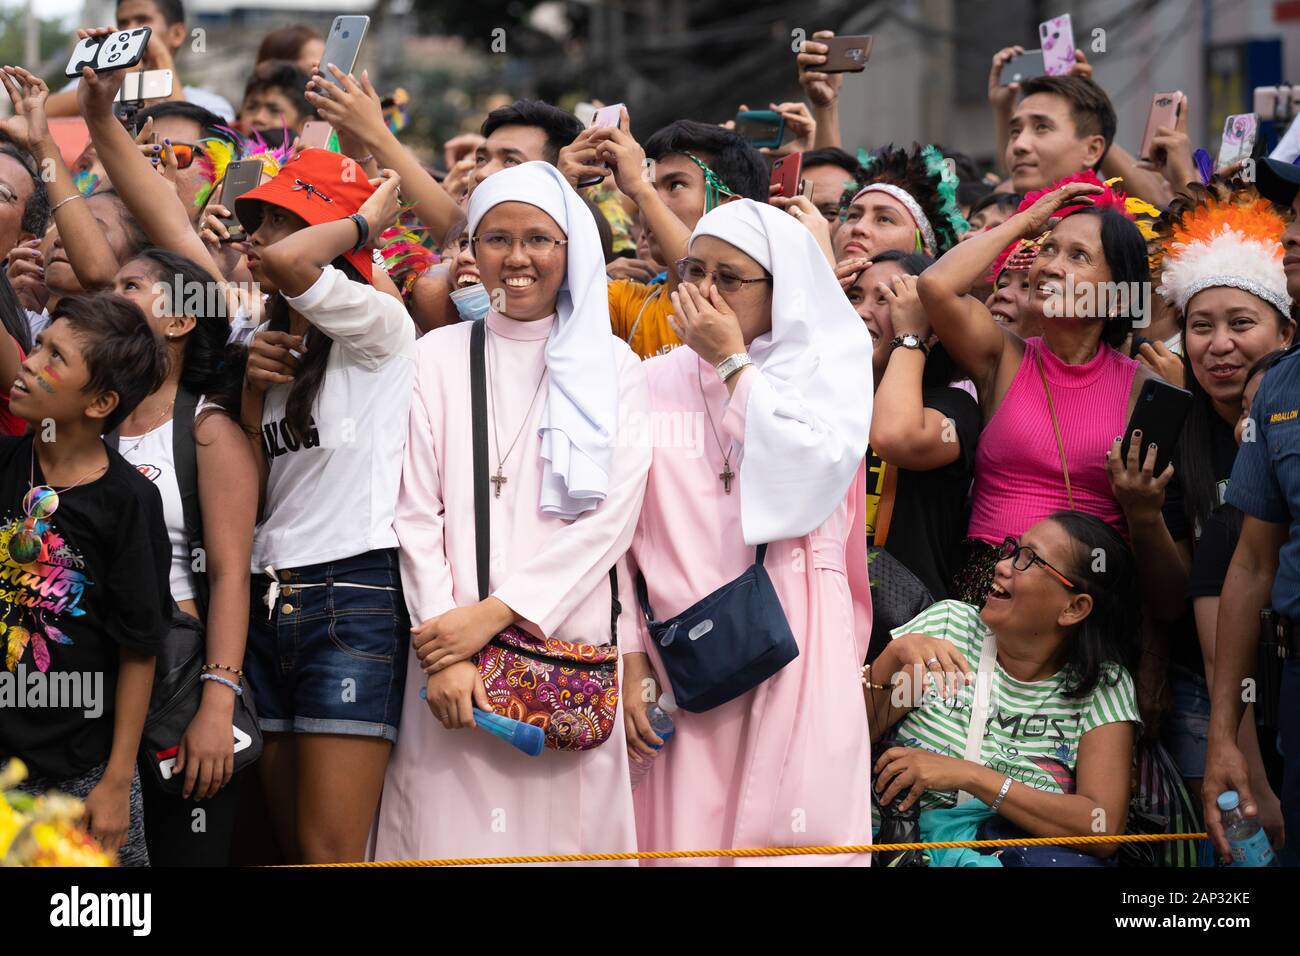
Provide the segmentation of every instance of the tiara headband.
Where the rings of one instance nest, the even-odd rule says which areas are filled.
[[[876,191],[885,193],[896,199],[906,207],[921,232],[924,241],[925,253],[933,255],[938,246],[935,234],[930,222],[915,199],[905,190],[895,185],[884,183],[872,183],[860,189],[851,202],[855,202],[866,193]]]

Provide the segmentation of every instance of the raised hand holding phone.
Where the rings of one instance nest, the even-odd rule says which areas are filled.
[[[822,30],[814,33],[811,40],[801,42],[797,59],[800,83],[815,109],[826,109],[832,106],[838,97],[843,81],[843,73],[825,71],[821,68],[827,64],[829,48],[827,41],[835,37],[834,31]]]

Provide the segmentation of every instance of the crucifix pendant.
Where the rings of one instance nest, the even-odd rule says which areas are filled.
[[[724,492],[729,495],[731,492],[731,483],[735,475],[730,466],[729,461],[724,460],[724,469],[718,476],[724,484]]]
[[[501,486],[509,481],[503,474],[501,465],[499,464],[496,474],[489,479],[495,488],[494,497],[499,498],[501,491]]]

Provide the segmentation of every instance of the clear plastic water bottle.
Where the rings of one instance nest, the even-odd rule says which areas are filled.
[[[649,706],[647,710],[647,717],[654,733],[663,740],[665,746],[673,735],[675,727],[671,716],[657,703]],[[648,757],[639,762],[632,760],[630,766],[631,786],[634,790],[641,784],[648,773],[654,761],[655,757]]]
[[[1221,820],[1230,848],[1234,867],[1268,867],[1278,865],[1266,833],[1255,818],[1245,816],[1240,809],[1238,792],[1229,789],[1218,796],[1217,803],[1222,815]]]

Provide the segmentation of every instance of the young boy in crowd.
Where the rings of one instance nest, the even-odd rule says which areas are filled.
[[[716,206],[740,197],[766,203],[770,179],[762,156],[739,135],[724,128],[689,120],[678,120],[655,132],[642,147],[632,137],[625,117],[619,128],[587,129],[562,151],[557,165],[574,186],[584,175],[602,171],[602,163],[612,172],[620,190],[638,205],[643,233],[652,260],[667,265],[667,283],[650,285],[626,278],[609,282],[608,295],[612,330],[642,359],[666,352],[680,343],[667,320],[673,310],[669,295],[677,286],[676,261],[685,255],[690,232],[705,213]],[[646,175],[646,160],[654,162],[653,175]]]
[[[270,60],[257,64],[246,86],[237,121],[246,129],[264,133],[278,133],[287,128],[290,140],[300,133],[305,122],[316,117],[316,113],[304,94],[308,79],[292,62]]]
[[[230,103],[219,95],[207,89],[183,85],[175,60],[176,55],[190,40],[190,31],[186,24],[182,0],[120,0],[116,7],[116,29],[130,31],[147,25],[153,32],[142,63],[143,70],[171,70],[173,75],[173,93],[168,99],[194,103],[216,114],[228,123],[234,120],[235,112]],[[47,115],[52,118],[78,115],[76,90],[80,79],[74,79],[62,89],[48,98]]]
[[[87,830],[124,865],[147,865],[137,753],[149,703],[156,656],[168,632],[170,547],[159,493],[149,481],[100,439],[115,428],[165,376],[165,353],[137,307],[118,296],[102,293],[62,299],[11,387],[10,411],[31,424],[29,435],[0,439],[0,637],[5,653],[5,670],[0,672],[0,758],[19,757],[32,773],[23,786],[33,792],[56,790],[84,799]]]

